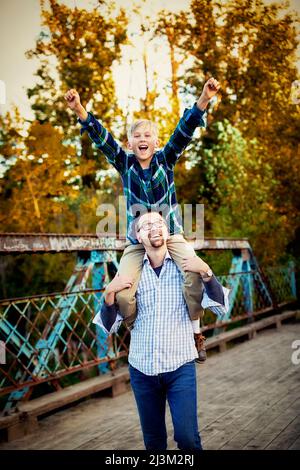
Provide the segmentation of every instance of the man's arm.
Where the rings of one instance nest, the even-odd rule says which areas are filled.
[[[115,297],[116,293],[124,289],[132,286],[132,279],[127,276],[121,276],[117,273],[113,280],[107,285],[104,295],[103,304],[102,302],[101,308],[93,320],[93,323],[97,324],[108,334],[116,332],[123,320],[122,316],[120,314],[117,306],[115,302]]]
[[[215,96],[220,88],[218,81],[211,77],[205,84],[201,96],[191,109],[186,109],[175,130],[163,150],[163,151],[167,165],[172,169],[186,147],[191,141],[195,130],[198,126],[202,127],[206,127],[206,121],[205,112],[209,102],[212,97]]]
[[[83,134],[86,130],[90,138],[97,148],[101,150],[107,158],[108,162],[112,164],[121,175],[124,174],[128,166],[128,157],[125,151],[117,143],[112,136],[96,118],[91,112],[87,112],[80,102],[80,98],[78,92],[72,88],[66,93],[65,98],[68,104],[68,107],[75,112],[82,127],[79,133]]]
[[[208,308],[220,318],[222,319],[229,309],[229,294],[230,290],[223,286],[217,279],[214,274],[207,276],[207,272],[212,271],[207,263],[197,256],[195,256],[184,260],[182,264],[184,271],[190,271],[195,272],[200,274],[202,278],[204,287],[204,292],[202,300],[202,308]]]
[[[108,306],[103,299],[100,310],[97,313],[93,320],[93,323],[97,324],[105,333],[109,335],[117,332],[123,320],[119,313],[116,305]]]

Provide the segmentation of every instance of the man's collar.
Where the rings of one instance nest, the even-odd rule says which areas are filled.
[[[144,265],[146,261],[151,265],[150,260],[146,251],[143,259],[143,265]],[[166,253],[163,263],[164,264],[167,259],[172,259],[168,250],[167,249]]]

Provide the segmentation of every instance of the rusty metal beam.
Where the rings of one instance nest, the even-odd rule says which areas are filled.
[[[107,250],[114,250],[123,251],[125,244],[125,237],[116,238],[111,234],[68,234],[46,233],[0,233],[0,254],[41,253],[75,252],[82,251]],[[242,238],[238,239],[234,238],[207,238],[203,240],[187,239],[196,250],[208,249],[213,250],[244,249],[250,249],[250,245],[247,239]]]

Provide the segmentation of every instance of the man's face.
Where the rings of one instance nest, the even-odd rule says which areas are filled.
[[[137,228],[137,240],[141,243],[146,247],[150,247],[158,248],[166,244],[166,240],[168,239],[169,235],[168,229],[166,224],[163,218],[157,213],[149,213],[142,216],[139,220]]]
[[[156,134],[151,128],[150,124],[141,124],[136,128],[128,142],[128,147],[135,155],[140,162],[150,162],[153,156],[155,149],[158,144],[158,139]]]

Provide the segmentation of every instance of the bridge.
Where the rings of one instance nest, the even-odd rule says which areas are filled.
[[[0,339],[5,346],[5,361],[0,359],[0,431],[3,441],[13,441],[3,446],[30,445],[30,435],[43,428],[46,419],[55,421],[58,414],[42,419],[47,414],[89,396],[109,391],[114,400],[113,414],[118,422],[118,403],[123,403],[124,393],[128,393],[128,404],[133,400],[128,383],[127,359],[129,342],[129,331],[124,327],[119,333],[108,338],[91,320],[101,305],[104,285],[118,268],[117,253],[124,249],[125,240],[105,235],[37,234],[3,233],[0,237],[0,254],[77,252],[77,260],[74,270],[63,292],[0,300]],[[235,350],[253,345],[263,337],[269,335],[269,328],[277,327],[275,335],[280,345],[285,331],[292,333],[289,322],[295,322],[295,332],[299,328],[297,323],[295,270],[292,263],[275,268],[263,268],[258,263],[247,239],[215,239],[188,240],[196,250],[226,250],[232,253],[231,266],[228,273],[217,277],[231,289],[229,311],[223,322],[217,322],[212,312],[207,312],[203,329],[207,338],[207,351],[212,354],[217,350],[222,352],[221,356],[212,355],[204,366],[198,369],[200,385],[200,424],[204,422],[203,435],[217,429],[211,423],[221,423],[223,417],[231,420],[232,430],[238,413],[242,422],[243,412],[252,416],[246,405],[248,392],[251,403],[253,392],[249,375],[261,367],[259,351],[253,355],[253,363],[237,361],[238,355]],[[222,395],[218,380],[214,381],[213,375],[218,376],[219,364],[230,354],[236,358],[232,367],[230,360],[223,371],[223,385],[226,389],[233,384],[233,390],[227,390],[232,401],[221,398],[222,407],[218,402]],[[137,416],[131,407],[132,412],[122,411],[128,418],[128,429],[135,429],[130,445],[141,448]],[[101,425],[104,437],[96,444],[80,442],[77,448],[108,448],[110,432]],[[111,419],[91,411],[90,418],[96,423]],[[213,399],[201,395],[211,381]],[[99,412],[105,409],[108,398],[102,397],[98,402]],[[226,348],[245,338],[253,340],[231,349]],[[235,406],[234,402],[239,400],[244,386],[248,388],[244,400]],[[260,396],[270,396],[266,381]],[[61,448],[55,443],[57,432],[53,426],[53,448]],[[233,367],[242,367],[248,378],[238,373]],[[60,412],[75,415],[75,408]],[[211,445],[221,447],[230,441],[218,445],[213,438]],[[287,362],[292,371],[296,371],[295,366]],[[296,386],[293,378],[291,390]],[[272,363],[277,373],[279,367]],[[201,400],[205,405],[201,411]]]
[[[204,449],[300,449],[300,364],[296,365],[291,362],[292,343],[300,337],[300,322],[293,320],[283,324],[281,328],[264,330],[251,340],[237,345],[220,354],[209,355],[206,363],[197,366],[198,398],[198,416],[200,431]],[[91,399],[79,402],[71,408],[61,410],[41,420],[38,429],[30,434],[7,443],[0,444],[0,450],[42,449],[73,450],[140,450],[144,448],[137,411],[132,391],[127,383],[123,394],[116,397],[94,395]],[[167,412],[168,450],[176,449],[172,436],[172,426],[169,412]]]

